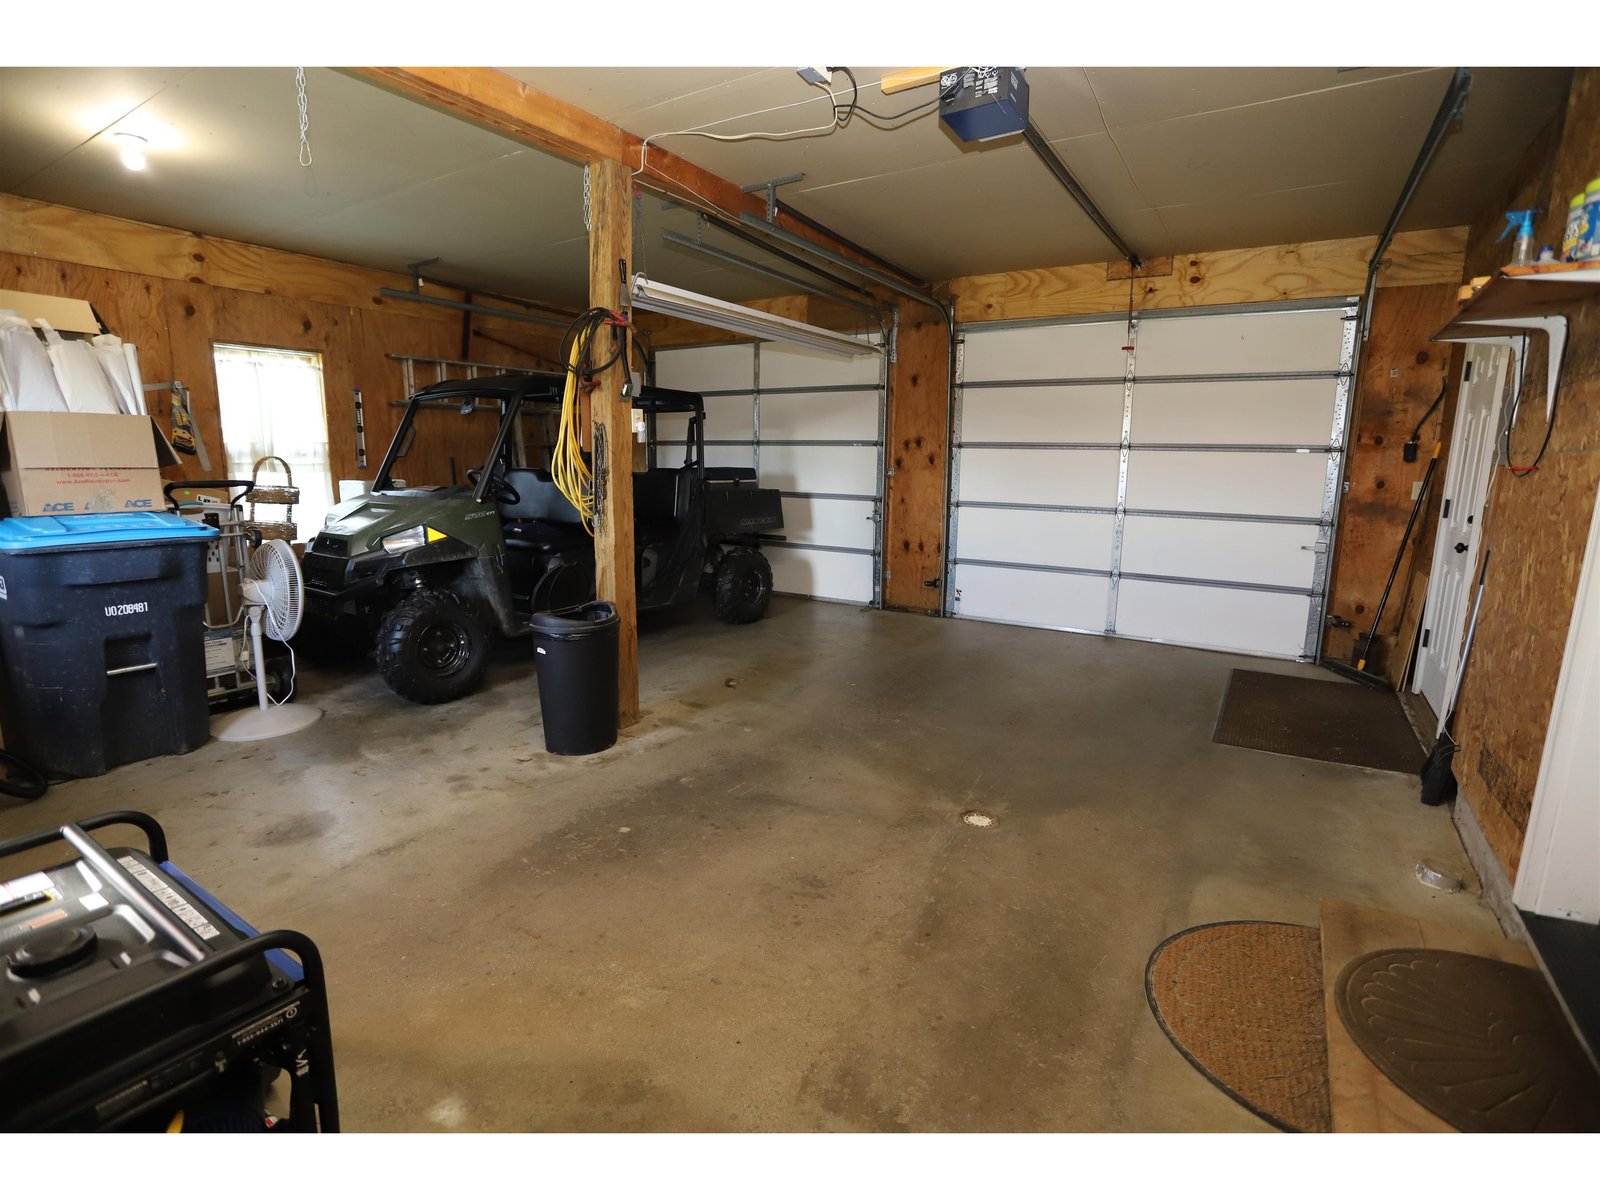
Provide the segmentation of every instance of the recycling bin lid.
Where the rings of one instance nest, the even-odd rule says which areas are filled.
[[[95,545],[182,539],[208,539],[218,536],[217,531],[206,525],[164,512],[118,512],[62,516],[11,517],[0,520],[0,552],[42,551]]]

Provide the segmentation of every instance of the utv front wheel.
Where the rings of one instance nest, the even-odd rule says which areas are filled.
[[[714,612],[719,619],[729,624],[747,624],[759,620],[768,609],[773,587],[773,578],[770,564],[758,550],[741,549],[728,552],[716,569],[714,581]]]
[[[418,703],[434,704],[452,701],[473,692],[481,683],[488,660],[491,636],[488,628],[473,606],[449,592],[423,589],[412,593],[388,612],[379,629],[376,647],[377,663],[382,676],[396,694]]]

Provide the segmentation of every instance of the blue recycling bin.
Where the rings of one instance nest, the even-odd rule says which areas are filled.
[[[204,630],[207,550],[217,531],[167,513],[122,512],[58,517],[16,517],[0,520],[0,719],[7,750],[53,778],[96,776],[121,763],[192,751],[208,739]]]

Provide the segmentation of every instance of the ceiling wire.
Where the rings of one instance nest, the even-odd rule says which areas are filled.
[[[1116,152],[1125,172],[1140,200],[1149,211],[1153,212],[1165,235],[1170,239],[1171,235],[1160,209],[1151,205],[1136,177],[1115,135],[1111,130],[1092,80],[1087,68],[1081,68],[1085,82],[1096,105],[1097,113],[1106,136]]]
[[[723,118],[683,130],[659,132],[644,138],[640,148],[640,167],[632,173],[635,177],[649,169],[660,178],[667,178],[651,168],[648,162],[648,151],[652,142],[668,137],[693,136],[728,142],[751,140],[785,140],[827,136],[846,126],[857,112],[872,122],[893,122],[915,114],[909,124],[944,98],[943,92],[928,101],[889,115],[876,113],[859,105],[859,85],[848,67],[830,68],[843,72],[851,83],[851,98],[841,105],[838,94],[827,84],[819,82],[811,84],[826,91],[831,104],[832,120],[825,124],[789,131],[755,131],[733,134],[719,134],[708,131],[719,125],[819,101],[821,97],[817,96]],[[894,130],[902,125],[874,124],[874,128]],[[698,193],[692,193],[702,200],[707,200]]]
[[[675,131],[665,131],[652,134],[642,140],[640,148],[640,168],[632,173],[636,176],[646,170],[648,150],[653,141],[668,137],[694,136],[729,142],[758,139],[783,140],[810,134],[825,134],[833,132],[840,124],[838,97],[826,84],[816,83],[828,94],[831,118],[826,124],[789,131],[753,131],[736,134],[721,134],[709,132],[715,126],[817,101],[822,97],[814,97],[722,118],[697,126]]]

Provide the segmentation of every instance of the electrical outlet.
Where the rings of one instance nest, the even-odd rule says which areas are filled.
[[[1415,502],[1422,492],[1422,480],[1418,480],[1412,482],[1411,495],[1412,502]]]
[[[826,86],[831,84],[832,70],[826,67],[809,66],[797,68],[797,73],[806,83]]]

